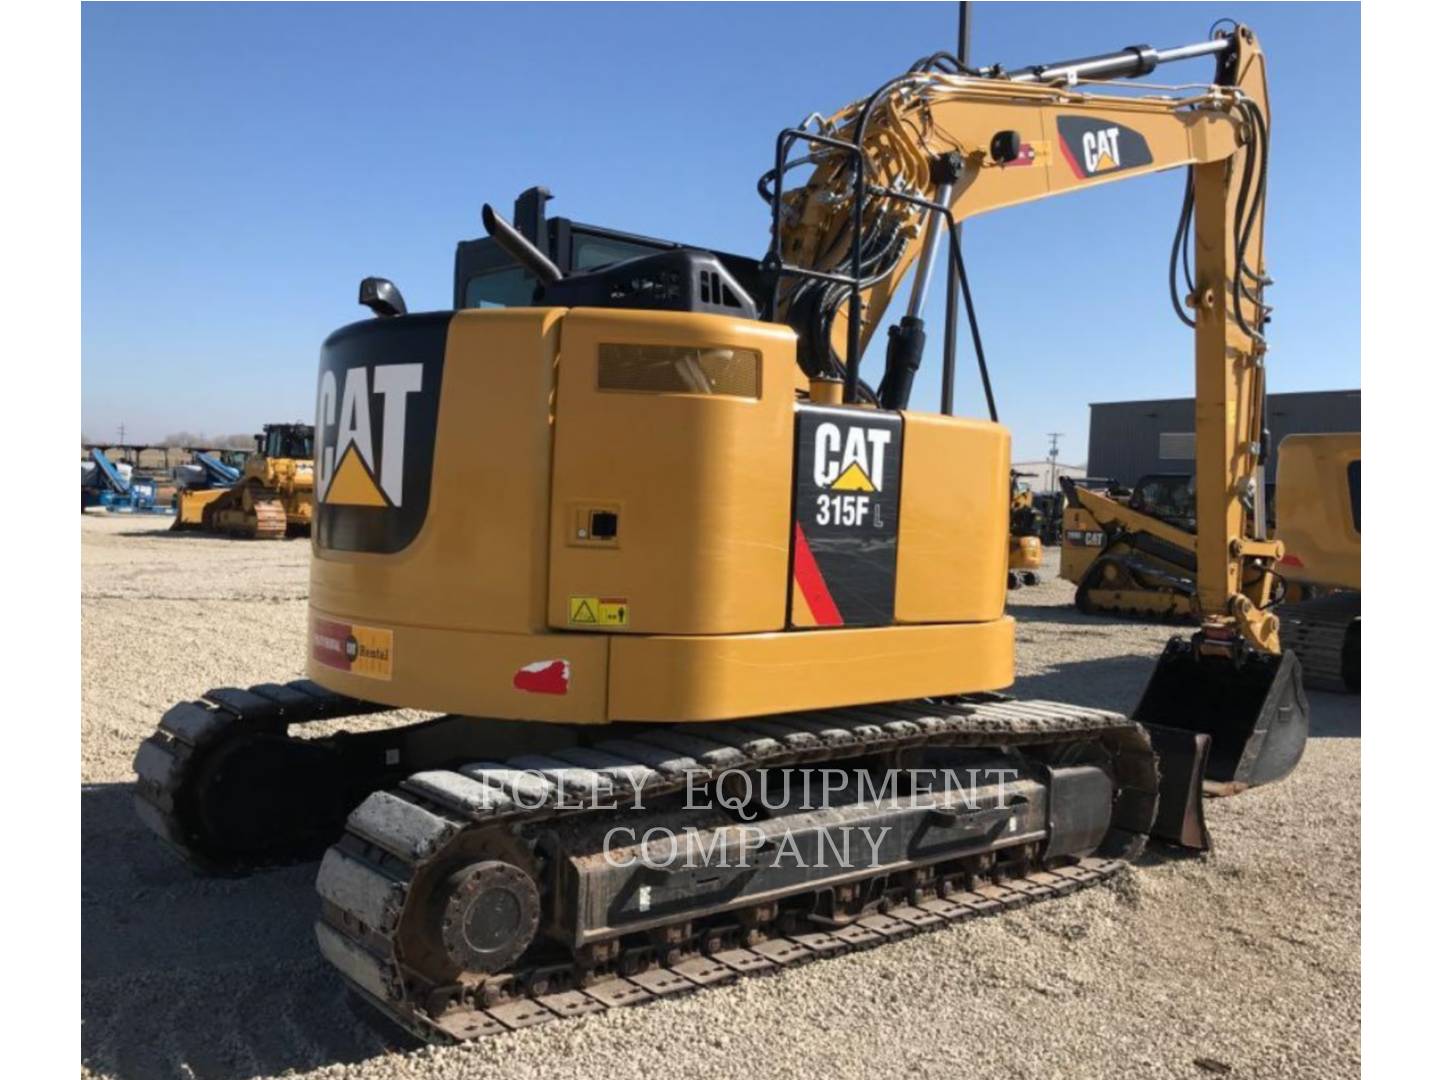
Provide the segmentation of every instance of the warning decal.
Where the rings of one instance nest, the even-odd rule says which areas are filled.
[[[328,666],[362,676],[387,680],[391,678],[393,657],[393,635],[391,630],[316,619],[311,626],[312,655],[315,660]]]
[[[628,625],[629,606],[626,598],[608,598],[593,596],[573,596],[569,598],[568,621],[570,625],[582,627],[623,627]]]

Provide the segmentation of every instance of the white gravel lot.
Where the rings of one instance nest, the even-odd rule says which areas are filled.
[[[1202,858],[1151,855],[1109,886],[862,953],[670,1001],[545,1026],[454,1049],[395,1049],[351,1013],[339,982],[317,955],[311,931],[313,865],[236,880],[205,880],[190,874],[141,828],[130,809],[131,757],[167,705],[211,687],[301,676],[308,543],[246,543],[160,532],[166,519],[82,518],[82,1076],[243,1078],[287,1074],[391,1080],[403,1077],[860,1077],[884,1074],[947,1077],[1322,1077],[1358,1075],[1360,1038],[1360,707],[1358,699],[1312,694],[1312,741],[1289,781],[1206,806],[1217,848]],[[1041,586],[1012,594],[1019,644],[1019,693],[1129,710],[1169,629],[1080,616],[1070,605],[1071,589],[1054,579],[1053,551]]]

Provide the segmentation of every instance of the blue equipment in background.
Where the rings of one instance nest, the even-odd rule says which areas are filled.
[[[156,506],[154,481],[144,478],[126,477],[100,448],[91,448],[89,457],[95,468],[82,471],[81,500],[82,512],[87,509],[102,509],[113,512],[171,513],[171,509]]]

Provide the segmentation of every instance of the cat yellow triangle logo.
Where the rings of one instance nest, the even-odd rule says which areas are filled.
[[[1109,153],[1102,152],[1097,161],[1092,171],[1097,172],[1115,168],[1116,163]]]
[[[867,474],[858,462],[852,462],[837,478],[831,485],[831,490],[843,491],[874,492],[876,489]]]
[[[324,497],[326,503],[331,504],[384,507],[388,504],[362,461],[353,442],[348,447]]]

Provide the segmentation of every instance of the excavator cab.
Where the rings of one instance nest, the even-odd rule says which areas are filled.
[[[564,275],[579,275],[637,257],[658,253],[697,250],[692,246],[665,239],[626,232],[562,217],[547,217],[544,206],[553,197],[548,188],[537,186],[524,190],[515,200],[513,229],[538,250]],[[456,310],[527,306],[533,303],[539,280],[532,269],[517,261],[495,238],[488,236],[458,242],[454,263],[454,306]],[[755,259],[727,252],[711,252],[751,296],[761,295],[760,263]]]

